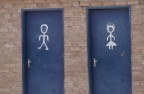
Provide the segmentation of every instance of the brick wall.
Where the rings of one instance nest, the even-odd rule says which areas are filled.
[[[65,49],[65,94],[88,94],[88,80],[87,57],[87,47],[86,42],[87,44],[86,35],[86,6],[108,6],[127,5],[131,5],[131,10],[132,20],[131,18],[132,26],[131,36],[132,38],[132,77],[133,90],[133,94],[144,94],[144,27],[143,29],[144,23],[144,0],[0,0],[0,94],[22,94],[22,82],[21,77],[22,79],[21,68],[22,65],[21,62],[21,15],[20,17],[21,12],[21,8],[64,8],[64,19]]]

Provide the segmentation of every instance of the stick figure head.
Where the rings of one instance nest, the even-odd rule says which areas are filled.
[[[46,32],[47,34],[48,29],[48,25],[46,24],[42,24],[41,27],[41,32],[45,34]]]
[[[113,24],[107,24],[107,31],[110,33],[114,32],[115,28],[115,25]]]

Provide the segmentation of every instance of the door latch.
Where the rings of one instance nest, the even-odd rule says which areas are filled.
[[[99,61],[95,58],[93,59],[94,67],[96,67],[96,63]]]
[[[29,58],[28,60],[28,68],[30,68],[32,61],[31,62]]]

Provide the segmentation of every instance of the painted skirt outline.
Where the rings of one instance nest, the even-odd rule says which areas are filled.
[[[115,25],[113,24],[107,24],[107,31],[109,34],[108,38],[107,36],[107,41],[109,41],[106,46],[110,47],[109,48],[109,50],[113,50],[113,47],[118,45],[113,41],[115,41],[115,37],[111,34],[115,31]]]
[[[39,35],[39,41],[40,41],[42,37],[42,43],[40,47],[37,48],[40,49],[41,49],[43,45],[45,46],[45,50],[49,50],[49,49],[46,43],[46,40],[49,41],[49,36],[47,35],[46,34],[48,30],[48,25],[46,24],[42,24],[40,28],[40,29],[42,33],[42,35]]]

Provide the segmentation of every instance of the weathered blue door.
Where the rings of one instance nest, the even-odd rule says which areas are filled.
[[[63,21],[63,13],[62,9],[54,9],[46,10],[48,9],[43,10],[39,9],[40,10],[24,10],[23,15],[23,80],[24,80],[23,84],[24,90],[24,94],[64,94],[64,50]]]
[[[99,8],[95,9],[93,8],[88,10],[88,27],[89,47],[89,61],[90,85],[90,89],[92,94],[131,94],[131,44],[130,37],[131,39],[130,32],[130,21],[129,8],[127,7],[122,7],[110,8],[106,7],[108,8]]]

